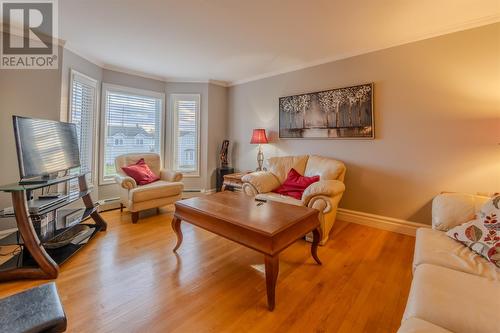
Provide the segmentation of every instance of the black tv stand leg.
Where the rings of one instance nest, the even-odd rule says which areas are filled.
[[[107,227],[107,224],[97,211],[91,214],[92,219],[96,222],[95,223],[101,228],[101,231],[106,231]],[[87,176],[83,175],[78,177],[79,187],[81,192],[84,192],[88,190],[87,181],[86,182],[86,177]],[[82,199],[84,203],[86,208],[93,208],[95,205],[91,198],[90,193],[88,193],[82,197]]]

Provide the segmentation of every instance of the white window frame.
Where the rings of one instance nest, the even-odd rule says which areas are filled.
[[[159,92],[134,88],[118,85],[107,83],[102,83],[101,114],[101,122],[102,126],[100,127],[101,133],[100,137],[99,171],[99,185],[107,185],[116,183],[115,179],[104,179],[104,154],[108,128],[106,116],[107,112],[107,95],[109,91],[133,95],[153,97],[160,100],[160,117],[159,124],[160,142],[159,153],[162,161],[164,160],[165,140],[165,131],[163,130],[165,127],[165,94]]]
[[[176,171],[182,172],[183,177],[190,178],[198,178],[202,176],[200,175],[201,155],[201,94],[174,93],[176,94],[170,94],[169,97],[170,103],[169,103],[172,116],[171,136],[171,151],[169,155],[171,156],[170,160],[171,162],[170,168]],[[190,172],[183,172],[180,170],[175,170],[176,160],[178,155],[177,152],[177,147],[178,115],[175,108],[175,102],[179,99],[189,99],[196,100],[197,104],[196,116],[197,122],[197,160],[196,171]]]
[[[99,112],[98,108],[100,95],[99,86],[99,81],[78,71],[71,68],[70,71],[69,90],[68,111],[68,121],[72,123],[72,114],[73,92],[73,83],[75,79],[81,82],[89,85],[95,88],[95,92],[93,110],[94,113],[92,133],[93,140],[92,141],[92,149],[91,174],[92,176],[88,185],[90,187],[94,187],[97,183],[97,176],[98,172],[97,168],[99,155],[98,150],[98,142],[97,136],[98,136]]]

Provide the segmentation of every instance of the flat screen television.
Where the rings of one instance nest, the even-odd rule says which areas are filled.
[[[13,116],[13,122],[21,182],[29,181],[29,179],[47,179],[52,174],[80,166],[80,158],[76,125],[72,123],[54,121],[30,118],[18,116]]]

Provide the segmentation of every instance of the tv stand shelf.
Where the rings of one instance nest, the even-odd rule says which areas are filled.
[[[0,191],[11,193],[14,210],[14,214],[0,214],[0,218],[5,217],[15,217],[18,230],[0,240],[0,246],[11,245],[18,245],[20,249],[7,261],[0,265],[0,280],[29,279],[52,279],[57,278],[59,271],[59,265],[63,263],[84,246],[100,231],[105,231],[108,226],[97,211],[98,207],[92,200],[90,196],[91,191],[87,185],[85,173],[48,180],[45,184],[33,184],[25,185],[13,184],[0,187]],[[71,193],[64,200],[50,207],[42,209],[39,213],[30,215],[28,211],[29,206],[26,192],[69,181],[73,179],[78,179],[79,191]],[[62,247],[54,249],[46,249],[43,244],[66,231],[83,222],[94,230],[90,236],[76,244],[71,243]],[[50,230],[43,237],[38,235],[33,224],[32,218],[58,210],[80,199],[84,202],[85,208],[69,210],[68,214],[49,222]],[[71,220],[67,221],[61,219],[71,215]],[[95,223],[86,222],[90,217]]]

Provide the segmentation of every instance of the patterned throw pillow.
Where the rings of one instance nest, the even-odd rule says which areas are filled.
[[[462,243],[475,252],[481,255],[500,268],[500,195],[497,195],[485,203],[481,209],[476,215],[475,219],[451,229],[445,233],[450,237]]]

